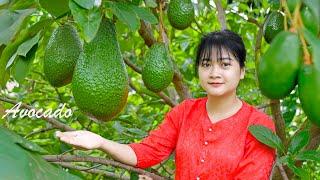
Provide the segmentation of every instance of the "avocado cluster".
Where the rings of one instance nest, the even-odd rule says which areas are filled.
[[[309,120],[320,127],[320,112],[318,106],[320,102],[320,40],[309,31],[305,30],[304,34],[311,46],[312,52],[312,60],[313,64],[303,64],[302,53],[302,46],[299,39],[298,34],[285,31],[280,32],[272,41],[269,48],[261,57],[258,67],[257,72],[259,83],[259,87],[263,95],[271,99],[281,99],[289,95],[294,88],[298,85],[299,98],[303,109]]]
[[[106,19],[102,19],[99,29],[94,39],[88,43],[84,43],[83,49],[75,28],[71,25],[64,25],[57,28],[51,35],[49,42],[45,51],[44,64],[44,72],[46,77],[50,84],[56,87],[61,87],[71,82],[73,96],[77,106],[84,112],[91,116],[104,121],[110,120],[119,114],[126,104],[128,95],[128,77],[126,69],[116,37],[115,27],[113,23]]]
[[[308,0],[303,1],[299,0],[288,0],[287,3],[289,10],[292,13],[300,7],[300,14],[303,25],[299,30],[303,35],[306,40],[307,49],[312,54],[310,58],[304,54],[304,59],[303,57],[301,40],[297,32],[284,32],[284,14],[279,11],[271,11],[266,18],[263,28],[264,37],[267,43],[271,43],[269,49],[262,55],[257,68],[257,74],[259,83],[259,87],[263,95],[271,99],[282,99],[288,96],[297,85],[298,89],[299,99],[303,110],[310,121],[319,126],[320,126],[320,112],[318,107],[320,103],[320,42],[319,38],[320,32],[320,13],[313,6],[317,5]],[[293,23],[287,18],[289,25]],[[302,6],[298,6],[300,2]]]

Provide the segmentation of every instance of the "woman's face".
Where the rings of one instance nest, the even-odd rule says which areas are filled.
[[[198,69],[199,77],[202,88],[206,91],[209,96],[220,96],[231,95],[236,92],[236,89],[239,83],[240,79],[243,79],[245,72],[244,68],[241,69],[239,63],[232,54],[221,48],[221,53],[217,53],[217,52],[214,48],[211,53],[211,59],[207,58],[200,61]]]

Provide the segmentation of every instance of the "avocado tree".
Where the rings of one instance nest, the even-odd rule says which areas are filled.
[[[239,97],[272,116],[276,126],[276,134],[260,126],[252,126],[248,129],[261,142],[277,150],[277,158],[272,173],[272,179],[320,179],[320,109],[320,0],[193,0],[141,0],[123,1],[101,0],[0,0],[0,116],[0,166],[0,177],[15,179],[137,179],[138,174],[144,174],[155,179],[172,179],[174,175],[174,154],[160,164],[144,170],[135,168],[112,160],[109,155],[97,150],[87,151],[76,149],[57,140],[53,135],[56,130],[68,131],[84,129],[97,133],[106,138],[122,143],[138,142],[159,125],[168,111],[184,99],[207,96],[199,85],[199,81],[194,71],[194,63],[196,47],[202,35],[215,30],[230,29],[241,35],[247,49],[246,76],[238,88]]]

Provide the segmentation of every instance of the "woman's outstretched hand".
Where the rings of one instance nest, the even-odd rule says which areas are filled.
[[[100,148],[103,143],[103,138],[100,136],[96,134],[89,131],[81,130],[79,131],[62,132],[58,131],[56,133],[56,137],[57,137],[62,141],[69,144],[77,147],[78,148],[85,149],[89,150],[96,149]]]

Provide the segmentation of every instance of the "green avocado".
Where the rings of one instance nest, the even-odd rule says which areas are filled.
[[[54,30],[50,38],[45,50],[44,59],[43,70],[46,78],[52,86],[59,87],[63,86],[70,83],[72,78],[73,71],[79,56],[80,52],[82,52],[82,46],[76,30],[73,26],[69,24],[64,24],[66,25],[61,26]]]
[[[99,29],[94,39],[90,42],[84,44],[84,51],[81,53],[75,69],[72,81],[72,90],[75,101],[78,107],[83,111],[90,115],[91,115],[100,120],[106,121],[110,120],[119,114],[127,103],[128,91],[128,77],[126,69],[116,37],[115,27],[113,23],[108,20],[104,19],[101,22]]]
[[[303,7],[301,11],[301,16],[304,26],[311,32],[315,35],[317,35],[319,31],[320,27],[320,25],[316,20],[314,13],[310,10],[311,9],[307,7]]]
[[[301,62],[301,52],[299,39],[297,35],[293,33],[284,31],[278,34],[272,42],[269,49],[263,55],[260,60],[257,73],[259,82],[259,87],[263,95],[264,95],[271,99],[279,99],[283,98],[289,94],[293,89],[296,85],[298,73]]]
[[[170,57],[164,43],[156,43],[152,45],[152,46],[146,54],[144,61],[144,64],[142,72],[142,78],[145,85],[148,89],[154,92],[158,92],[162,90],[168,86],[171,82],[173,78],[174,72],[173,65],[170,59]]]
[[[278,33],[284,30],[284,18],[282,14],[280,12],[274,11],[269,14],[266,19],[263,28],[263,34],[265,39],[267,43],[271,43],[271,42],[275,37]]]
[[[320,69],[313,65],[303,65],[299,72],[298,83],[298,87],[299,97],[302,107],[303,110],[307,116],[309,120],[315,124],[320,127],[320,112],[319,108],[320,100]]]
[[[171,0],[168,6],[168,12],[167,10],[168,19],[171,25],[175,28],[181,30],[185,29],[190,26],[192,22],[194,19],[195,14],[194,11],[194,7],[191,1],[192,0]]]

